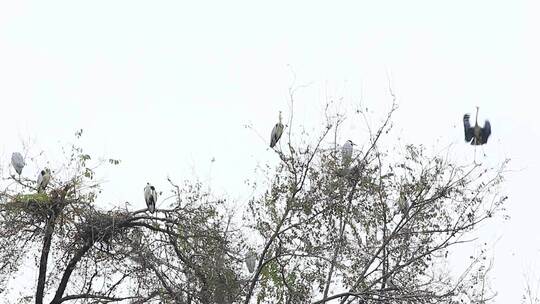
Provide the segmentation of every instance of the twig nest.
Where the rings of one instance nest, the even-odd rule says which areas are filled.
[[[34,194],[20,194],[15,196],[14,200],[6,204],[6,210],[19,213],[24,213],[41,218],[45,218],[52,210],[53,201],[48,197],[46,193],[38,193]]]

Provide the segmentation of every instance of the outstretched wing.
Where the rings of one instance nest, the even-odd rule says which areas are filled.
[[[487,144],[488,139],[491,134],[491,126],[489,121],[487,120],[486,120],[481,132],[482,132],[482,137],[484,145],[486,142]]]
[[[474,135],[474,132],[472,127],[471,127],[469,119],[470,119],[470,115],[469,114],[465,114],[463,118],[464,131],[465,139],[466,142],[470,142],[472,139]]]

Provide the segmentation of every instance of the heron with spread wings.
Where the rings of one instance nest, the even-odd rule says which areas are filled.
[[[479,107],[476,107],[477,111],[476,114],[476,118],[475,125],[472,127],[469,120],[470,118],[470,114],[465,114],[463,118],[464,129],[465,137],[465,141],[470,143],[472,145],[482,145],[487,143],[488,139],[491,134],[491,125],[489,121],[485,120],[484,126],[480,127],[478,124],[478,115]]]

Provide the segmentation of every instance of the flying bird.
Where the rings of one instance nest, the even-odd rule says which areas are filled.
[[[19,152],[15,152],[12,154],[11,161],[11,162],[15,170],[18,174],[20,176],[22,172],[22,170],[25,165],[25,164],[24,160],[22,156]]]
[[[273,148],[279,140],[283,132],[284,126],[282,123],[282,115],[280,110],[279,112],[279,120],[274,127],[271,133],[270,147]]]
[[[487,143],[488,139],[491,134],[491,126],[489,121],[485,120],[484,126],[480,127],[478,124],[478,113],[479,107],[475,107],[477,108],[475,126],[471,127],[469,120],[471,115],[465,114],[463,118],[464,129],[465,137],[465,141],[470,143],[472,145],[482,145]]]
[[[256,254],[253,250],[249,250],[245,257],[245,261],[247,266],[250,273],[253,273],[255,269],[256,260],[257,258]]]
[[[42,169],[38,175],[37,182],[37,189],[38,193],[40,193],[45,190],[50,180],[50,170],[47,168],[46,167],[43,171]]]
[[[343,146],[342,147],[342,159],[344,164],[348,164],[351,160],[353,151],[353,147],[354,143],[350,140],[347,140]]]
[[[147,206],[150,213],[154,213],[157,199],[157,193],[154,186],[150,185],[147,181],[147,184],[144,189],[144,195]]]

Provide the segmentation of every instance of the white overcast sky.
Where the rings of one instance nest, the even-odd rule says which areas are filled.
[[[142,190],[148,180],[161,189],[167,189],[166,175],[178,181],[195,177],[211,184],[214,191],[228,194],[241,207],[251,194],[244,180],[253,178],[256,165],[277,162],[275,155],[267,148],[268,136],[280,109],[288,116],[287,90],[295,70],[298,84],[311,84],[299,92],[295,114],[298,123],[312,125],[318,121],[326,96],[343,98],[344,108],[360,101],[381,116],[390,103],[387,81],[389,76],[400,106],[395,121],[397,131],[406,141],[440,147],[453,144],[455,155],[472,160],[473,149],[462,142],[461,116],[479,104],[481,120],[489,118],[494,129],[483,160],[494,164],[510,156],[512,171],[503,189],[508,195],[508,222],[497,219],[483,227],[479,242],[488,242],[494,256],[493,286],[499,293],[496,303],[517,303],[523,291],[523,273],[533,272],[540,276],[540,233],[538,187],[540,125],[538,121],[540,74],[540,2],[534,1],[281,1],[70,1],[0,1],[0,155],[5,177],[12,151],[23,149],[22,142],[31,144],[28,157],[44,151],[41,161],[48,160],[58,166],[60,146],[71,141],[75,130],[84,128],[83,145],[90,154],[122,159],[122,165],[99,174],[107,180],[100,204],[110,207],[129,200],[136,207],[143,207]],[[362,123],[348,120],[344,136],[362,144]],[[25,170],[24,175],[35,176],[39,165],[32,162]],[[251,122],[256,132],[243,128]]]

